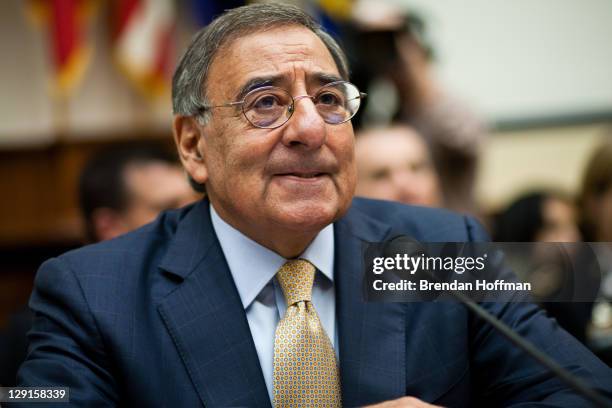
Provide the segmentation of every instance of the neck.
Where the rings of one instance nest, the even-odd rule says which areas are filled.
[[[323,228],[319,228],[315,230],[300,228],[300,226],[293,228],[286,228],[275,226],[268,226],[263,227],[247,222],[243,222],[230,216],[221,208],[213,206],[219,217],[225,222],[252,240],[272,251],[287,259],[295,258],[302,254]]]
[[[316,234],[311,237],[297,240],[289,240],[292,242],[288,242],[288,240],[284,240],[281,242],[271,242],[267,243],[256,241],[267,248],[277,253],[283,257],[287,259],[291,259],[296,258],[305,251],[308,246],[313,241],[316,236]]]
[[[319,231],[314,232],[294,231],[268,229],[261,231],[242,229],[237,226],[230,224],[235,228],[254,241],[287,259],[296,258],[304,252],[317,235]]]

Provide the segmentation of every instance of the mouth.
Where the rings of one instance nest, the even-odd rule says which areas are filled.
[[[321,172],[291,172],[289,173],[282,173],[276,174],[274,178],[283,185],[287,187],[292,188],[300,186],[304,188],[309,186],[313,188],[323,186],[328,179],[329,173]]]
[[[319,172],[309,172],[305,173],[301,172],[294,172],[292,173],[283,173],[276,175],[278,176],[285,177],[289,177],[303,179],[307,180],[308,179],[315,179],[319,177],[325,176],[327,173]]]

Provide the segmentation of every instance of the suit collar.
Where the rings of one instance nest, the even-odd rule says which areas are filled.
[[[178,221],[174,235],[166,253],[158,267],[164,271],[183,279],[188,276],[216,242],[216,238],[213,231],[208,210],[209,203],[205,198],[197,203],[187,212],[182,214]]]
[[[397,398],[405,395],[406,374],[405,343],[406,345],[405,305],[398,303],[364,303],[364,283],[363,248],[367,242],[382,242],[392,234],[391,226],[381,223],[353,207],[336,225],[336,261],[335,265],[336,283],[337,314],[339,334],[343,405],[348,406],[360,406]]]
[[[221,249],[214,233],[208,208],[209,202],[204,200],[193,207],[179,222],[174,237],[160,266],[170,281],[171,288],[158,304],[158,311],[179,352],[202,403],[207,406],[244,406],[267,407],[271,405],[244,310]]]

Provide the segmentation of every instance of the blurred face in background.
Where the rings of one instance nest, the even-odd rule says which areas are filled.
[[[542,204],[542,226],[536,234],[535,241],[544,242],[576,242],[581,240],[581,235],[577,225],[577,217],[576,210],[573,204],[560,198],[554,197],[547,197]]]
[[[125,185],[126,207],[121,211],[104,207],[93,211],[92,220],[95,230],[96,240],[103,240],[111,239],[140,227],[154,220],[160,212],[169,209],[179,208],[197,200],[199,196],[192,190],[180,166],[161,162],[136,163],[127,165],[123,172],[123,181]]]
[[[125,182],[129,196],[128,200],[129,206],[123,213],[123,217],[126,228],[130,230],[141,226],[154,220],[160,212],[181,207],[195,201],[199,196],[192,190],[180,166],[160,162],[152,163],[129,165],[125,171]]]
[[[396,201],[408,204],[436,207],[441,206],[441,194],[439,178],[433,166],[430,151],[422,137],[411,128],[406,126],[398,126],[389,128],[369,130],[358,135],[356,143],[356,156],[358,172],[358,180],[356,195],[372,198]]]

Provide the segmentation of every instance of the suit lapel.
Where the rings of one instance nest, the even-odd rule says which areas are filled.
[[[194,207],[179,224],[176,234],[160,267],[171,280],[178,286],[162,299],[158,307],[158,311],[178,350],[203,404],[210,406],[246,406],[267,407],[271,405],[244,310],[222,251],[213,230],[207,200]]]
[[[375,242],[382,241],[389,236],[392,228],[354,210],[350,210],[348,214],[335,225],[335,242],[336,248],[335,271],[336,292],[340,350],[340,362],[342,382],[343,404],[350,407],[363,405],[398,398],[405,395],[406,387],[406,366],[405,352],[406,338],[405,305],[398,303],[364,303],[364,288],[363,245],[367,242]]]

